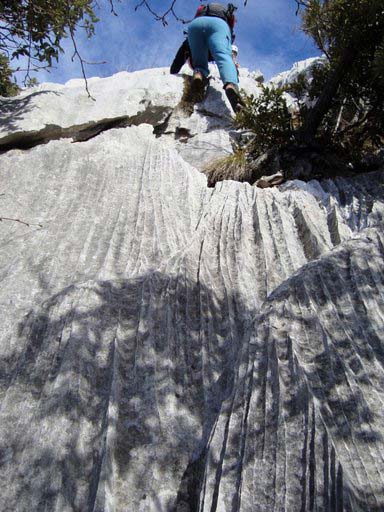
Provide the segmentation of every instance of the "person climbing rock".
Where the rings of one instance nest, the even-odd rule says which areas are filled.
[[[191,53],[187,37],[183,42],[179,48],[173,61],[170,67],[170,74],[177,74],[181,69],[186,62],[188,62],[189,66],[193,69]],[[237,69],[237,74],[239,78],[239,72],[240,66],[238,60],[238,48],[236,45],[232,45],[232,58],[235,65]],[[208,55],[208,62],[215,62],[209,50]],[[184,33],[186,35],[188,34],[185,30]]]
[[[221,79],[224,85],[225,92],[234,112],[238,112],[243,105],[238,88],[238,72],[232,56],[232,44],[235,38],[234,31],[235,18],[234,14],[236,7],[232,4],[224,5],[220,3],[209,3],[198,8],[194,19],[188,27],[188,37],[179,50],[171,67],[171,72],[177,72],[188,57],[188,52],[190,52],[193,70],[192,91],[198,98],[207,86],[209,73],[208,62],[210,54],[218,66]]]
[[[241,110],[242,102],[238,88],[238,77],[237,70],[232,57],[232,44],[234,40],[234,32],[235,18],[234,14],[236,7],[232,4],[224,5],[220,3],[210,3],[208,4],[199,6],[194,19],[190,24],[188,28],[188,40],[191,52],[194,72],[193,76],[192,85],[192,89],[200,89],[204,87],[209,75],[208,62],[208,51],[210,51],[218,67],[221,79],[224,85],[225,92],[234,112]]]
[[[183,42],[179,48],[173,61],[170,67],[170,74],[177,74],[181,69],[186,62],[188,62],[189,66],[193,69],[192,61],[191,52],[188,41],[188,36]],[[208,62],[214,62],[214,58],[212,56],[210,52],[208,54]],[[184,34],[186,35],[188,34],[185,30]]]

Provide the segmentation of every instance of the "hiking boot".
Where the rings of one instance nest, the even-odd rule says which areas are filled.
[[[240,111],[244,105],[244,103],[242,99],[241,98],[237,85],[232,83],[227,83],[224,88],[225,90],[226,95],[229,101],[234,112],[236,113]]]
[[[203,101],[207,88],[209,81],[201,72],[196,70],[193,74],[191,85],[191,91],[193,99],[198,102]]]

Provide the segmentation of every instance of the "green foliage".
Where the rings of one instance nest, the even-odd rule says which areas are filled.
[[[305,32],[312,37],[318,46],[331,59],[337,59],[345,47],[354,47],[359,53],[364,54],[370,53],[375,46],[383,40],[383,23],[384,13],[382,0],[309,0],[302,15],[302,27]]]
[[[317,71],[308,90],[309,97],[318,97],[326,87],[329,79],[342,64],[344,56],[349,53],[349,64],[341,70],[337,90],[322,121],[317,134],[317,138],[330,141],[346,151],[350,151],[357,155],[367,149],[382,145],[384,137],[384,9],[382,0],[309,0],[302,15],[304,31],[312,37],[317,45],[328,57],[328,67]]]
[[[94,33],[94,24],[98,20],[93,12],[93,0],[3,0],[0,6],[0,18],[2,22],[0,33],[0,50],[8,52],[10,59],[21,56],[26,56],[41,62],[45,62],[51,66],[53,59],[58,60],[62,39],[66,37],[75,31],[80,20],[89,37]]]
[[[26,87],[29,88],[31,88],[36,86],[40,83],[39,82],[36,77],[32,77],[32,78],[27,79],[26,83]]]
[[[327,58],[311,68],[311,73],[300,74],[295,81],[282,90],[262,87],[262,95],[245,97],[245,107],[236,117],[237,126],[251,131],[254,136],[247,148],[248,156],[258,156],[269,151],[298,147],[308,143],[331,153],[348,163],[360,164],[365,154],[373,151],[384,144],[384,9],[383,0],[296,0],[304,9],[302,16],[304,31],[311,36]],[[296,98],[297,110],[289,113],[283,95],[284,90]],[[300,144],[290,144],[296,141]]]
[[[383,42],[377,47],[373,60],[373,76],[375,80],[382,82],[384,82],[384,42]]]
[[[291,122],[291,126],[294,130],[301,126],[308,109],[307,106],[308,101],[314,99],[311,94],[311,82],[308,78],[305,72],[300,72],[296,80],[284,86],[283,90],[288,93],[292,95],[296,100],[297,107],[297,111],[295,114],[291,114],[292,117]]]
[[[94,25],[98,20],[93,9],[97,2],[93,0],[3,0],[0,4],[0,52],[10,61],[26,56],[28,62],[26,73],[28,80],[30,71],[52,66],[53,62],[58,60],[60,54],[63,50],[61,45],[64,38],[70,37],[74,40],[75,31],[80,27],[90,38],[94,33]],[[0,80],[6,80],[6,69],[2,67],[0,71]],[[74,42],[75,54],[77,50]]]
[[[237,127],[251,131],[254,135],[252,146],[252,152],[257,155],[261,154],[273,146],[278,147],[285,144],[290,140],[292,135],[291,124],[291,117],[288,110],[283,89],[262,86],[262,91],[259,96],[247,95],[243,97],[245,105],[240,112],[236,114],[235,122]]]
[[[8,97],[13,96],[17,94],[19,90],[19,88],[12,79],[12,71],[10,67],[9,68],[9,63],[8,58],[4,55],[0,54],[0,96]]]
[[[308,94],[309,86],[309,82],[304,71],[298,74],[298,75],[295,81],[292,82],[283,88],[285,91],[290,93],[296,97],[300,102],[304,102],[304,101]]]

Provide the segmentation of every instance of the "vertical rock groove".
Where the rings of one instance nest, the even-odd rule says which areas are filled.
[[[7,117],[9,137],[28,131],[39,133],[46,126],[89,127],[82,144],[73,144],[67,139],[51,140],[26,151],[10,150],[0,156],[1,214],[11,218],[26,218],[43,226],[39,231],[18,223],[0,223],[0,259],[2,266],[0,294],[0,509],[9,511],[90,512],[377,512],[384,509],[383,372],[384,293],[383,246],[384,190],[381,173],[309,183],[297,181],[263,190],[229,180],[208,190],[206,179],[191,163],[203,146],[211,156],[226,152],[228,110],[216,80],[205,102],[185,115],[175,108],[181,97],[182,77],[170,77],[163,71],[147,70],[104,81],[94,80],[95,95],[105,100],[91,105],[79,97],[72,85],[13,104],[13,118]],[[90,139],[110,119],[121,121],[120,129],[106,129]],[[44,97],[49,111],[35,115]]]

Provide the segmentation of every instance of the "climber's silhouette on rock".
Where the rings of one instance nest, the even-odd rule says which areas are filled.
[[[192,90],[194,96],[198,97],[202,96],[208,84],[209,74],[208,61],[216,61],[227,97],[235,113],[241,109],[242,103],[238,88],[238,71],[232,55],[232,44],[235,38],[234,31],[235,18],[234,14],[236,7],[232,4],[225,5],[218,3],[209,3],[198,8],[194,19],[188,27],[187,38],[179,49],[171,66],[171,73],[177,73],[188,58],[193,69]]]

